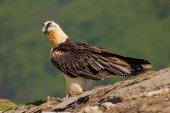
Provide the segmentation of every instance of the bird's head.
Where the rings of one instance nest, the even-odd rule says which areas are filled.
[[[68,37],[63,31],[58,24],[52,21],[47,21],[43,23],[42,32],[48,36],[49,41],[52,48],[56,47],[62,43],[64,43]]]
[[[47,21],[43,23],[42,31],[46,34],[51,31],[55,30],[60,27],[59,26],[59,25],[52,21]]]

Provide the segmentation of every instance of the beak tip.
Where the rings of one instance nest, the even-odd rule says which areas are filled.
[[[47,33],[47,31],[44,31],[45,36]]]

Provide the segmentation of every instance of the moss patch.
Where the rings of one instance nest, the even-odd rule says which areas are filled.
[[[14,108],[18,106],[14,103],[6,99],[0,99],[0,111],[1,111]]]
[[[49,96],[45,98],[37,98],[35,101],[28,103],[24,104],[26,105],[33,105],[38,106],[48,101],[54,101],[58,100],[58,99],[54,97]]]

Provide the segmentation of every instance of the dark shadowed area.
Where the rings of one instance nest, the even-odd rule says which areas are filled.
[[[126,56],[147,59],[152,63],[155,69],[159,69],[168,66],[170,63],[170,50],[169,46],[170,42],[170,0],[141,0],[143,1],[129,0],[124,1],[116,0],[111,0],[107,1],[103,0],[43,0],[39,1],[31,0],[1,0],[0,3],[0,98],[6,98],[14,101],[20,103],[30,102],[31,101],[49,96],[54,96],[64,97],[65,93],[65,82],[59,71],[55,69],[53,65],[51,64],[49,56],[50,48],[47,38],[41,31],[42,25],[46,20],[52,20],[58,23],[72,40],[83,42],[107,48],[112,52]],[[100,82],[100,84],[112,84],[117,81],[127,79],[124,77],[118,77],[112,78]]]

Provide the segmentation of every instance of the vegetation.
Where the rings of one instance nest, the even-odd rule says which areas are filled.
[[[8,100],[4,99],[0,99],[0,111],[6,110],[7,109],[11,109],[16,107],[18,106],[14,103]]]
[[[153,65],[155,70],[168,65],[170,60],[169,44],[170,40],[170,0],[144,0],[140,1],[132,0],[120,1],[111,0],[107,1],[103,0],[45,0],[38,1],[32,0],[16,0],[18,1],[10,0],[1,0],[0,3],[0,57],[0,98],[7,98],[20,103],[25,103],[35,99],[48,96],[58,96],[63,97],[65,90],[65,82],[59,71],[55,69],[50,62],[49,55],[50,48],[48,44],[47,39],[41,31],[41,28],[44,21],[51,20],[58,22],[67,34],[74,40],[84,42],[102,47],[109,48],[110,51],[127,56],[142,58],[149,60]],[[104,81],[104,84],[109,83],[113,83],[114,78]]]

